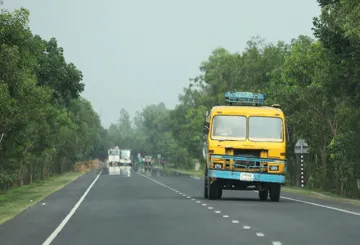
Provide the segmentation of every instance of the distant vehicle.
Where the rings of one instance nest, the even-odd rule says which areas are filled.
[[[131,160],[131,150],[129,149],[121,149],[120,152],[120,161],[121,165],[125,166],[130,165],[131,165],[132,161]]]
[[[156,159],[152,159],[151,170],[152,177],[153,176],[160,176],[162,174],[163,170],[163,168],[161,166],[161,160],[158,154],[158,158]]]
[[[120,150],[118,146],[114,147],[116,148],[112,148],[108,150],[108,155],[107,168],[108,166],[109,175],[120,175],[120,166],[119,168],[120,160]]]
[[[131,173],[131,167],[132,163],[131,156],[131,150],[129,149],[121,149],[120,152],[120,167],[121,175],[124,175],[130,177]]]
[[[147,162],[152,162],[152,156],[145,156],[144,161]]]
[[[265,106],[265,95],[246,92],[225,92],[225,99],[226,106],[214,106],[206,117],[204,128],[205,143],[203,153],[206,164],[204,183],[204,197],[211,199],[220,199],[222,195],[222,190],[258,190],[260,200],[267,200],[269,195],[271,201],[279,202],[280,197],[281,185],[285,183],[286,161],[285,155],[287,138],[287,128],[284,114],[279,105]]]
[[[145,173],[147,173],[151,175],[152,169],[152,156],[145,156],[144,161],[144,169]]]
[[[165,168],[166,164],[166,158],[162,158],[161,163],[162,167]]]
[[[111,166],[117,166],[118,163],[120,163],[120,150],[118,146],[114,147],[116,148],[112,148],[108,150],[108,165]]]

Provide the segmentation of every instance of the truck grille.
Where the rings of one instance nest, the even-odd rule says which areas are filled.
[[[264,168],[261,169],[261,164],[260,162],[248,161],[235,161],[233,167],[236,168],[243,168],[261,171],[262,170],[266,170],[266,168],[267,164],[265,163],[262,164]],[[234,149],[234,155],[236,156],[249,157],[253,157],[260,158],[262,150],[244,149]]]

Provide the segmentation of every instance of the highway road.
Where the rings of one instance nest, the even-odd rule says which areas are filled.
[[[49,196],[39,203],[29,208],[13,219],[0,226],[0,245],[30,245],[34,244],[70,245],[129,244],[134,245],[138,244],[155,245],[213,244],[290,245],[330,245],[335,244],[360,245],[360,207],[333,202],[331,203],[299,195],[284,194],[279,203],[267,202],[259,202],[257,193],[250,191],[235,192],[225,191],[221,200],[210,201],[202,198],[203,180],[186,177],[148,177],[135,173],[130,177],[110,176],[103,172],[99,174],[92,172],[81,177],[61,190]]]

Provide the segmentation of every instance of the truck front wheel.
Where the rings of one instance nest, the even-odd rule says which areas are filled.
[[[219,183],[216,181],[215,181],[212,183],[210,183],[210,179],[208,179],[208,196],[210,200],[220,199],[222,195],[222,189],[220,187]]]
[[[204,181],[204,192],[203,194],[205,199],[209,198],[208,197],[208,180],[207,173],[207,169],[205,166]]]
[[[266,201],[268,199],[268,195],[269,193],[268,189],[263,190],[259,191],[258,192],[260,201]]]
[[[279,202],[280,198],[281,189],[281,185],[279,184],[273,184],[270,188],[270,200],[274,202]]]
[[[218,184],[218,194],[217,199],[221,199],[222,197],[222,189]]]

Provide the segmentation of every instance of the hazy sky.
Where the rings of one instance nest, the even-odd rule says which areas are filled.
[[[55,37],[64,49],[67,62],[73,62],[84,73],[85,90],[82,95],[93,103],[94,108],[101,116],[102,123],[105,127],[118,120],[120,109],[124,108],[132,114],[149,104],[163,102],[171,109],[178,103],[178,96],[189,81],[188,79],[199,74],[199,66],[202,61],[207,59],[213,49],[221,46],[233,52],[241,52],[245,47],[250,37],[259,35],[268,41],[275,42],[279,40],[289,41],[301,34],[312,35],[312,18],[319,15],[320,11],[316,0],[181,0],[102,0],[3,0],[5,8],[11,9],[24,7],[30,10],[30,25],[33,32],[47,39]]]

